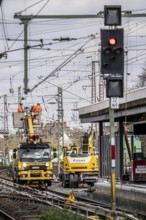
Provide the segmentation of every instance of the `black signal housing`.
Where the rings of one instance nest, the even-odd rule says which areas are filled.
[[[124,73],[124,32],[122,28],[118,29],[101,29],[101,74],[105,75],[106,74],[123,75]]]

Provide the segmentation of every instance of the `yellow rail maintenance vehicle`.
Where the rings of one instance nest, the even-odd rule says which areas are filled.
[[[22,130],[23,138],[21,142],[18,147],[16,147],[13,151],[13,164],[12,169],[13,177],[13,181],[20,184],[24,184],[28,186],[35,187],[45,187],[50,186],[52,185],[53,175],[52,170],[51,149],[49,143],[44,141],[39,137],[41,136],[37,134],[36,131],[40,126],[41,128],[41,117],[40,113],[32,113],[28,111],[27,111],[23,113],[13,113],[13,124],[15,128],[23,129]]]
[[[98,157],[95,153],[94,140],[94,129],[91,127],[88,132],[84,133],[82,144],[83,142],[82,147],[81,147],[74,145],[67,147],[64,148],[64,149],[63,170],[61,171],[60,176],[60,182],[61,180],[63,188],[67,187],[71,188],[78,187],[80,183],[84,183],[93,186],[94,184],[98,179],[98,170],[99,172],[98,165]]]

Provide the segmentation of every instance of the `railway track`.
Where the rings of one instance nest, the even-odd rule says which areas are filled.
[[[69,206],[69,209],[76,212],[77,211],[87,216],[93,216],[97,215],[101,217],[101,219],[105,219],[105,216],[113,214],[110,209],[109,205],[98,202],[93,199],[92,198],[92,193],[87,192],[87,188],[71,189],[63,189],[60,185],[59,183],[53,183],[52,187],[49,187],[48,190],[40,190],[32,188],[26,186],[22,186],[14,183],[11,179],[12,178],[5,177],[1,177],[0,180],[0,185],[3,189],[1,192],[5,195],[4,197],[10,200],[13,205],[15,201],[17,206],[19,207],[19,202],[20,204],[22,203],[25,208],[25,212],[29,213],[26,215],[26,219],[32,219],[28,216],[30,212],[30,210],[27,211],[27,205],[29,204],[29,210],[32,204],[35,204],[34,210],[39,210],[38,214],[34,217],[33,215],[34,220],[38,219],[40,215],[44,212],[49,210],[49,208],[58,208],[65,209]],[[114,215],[122,216],[124,212],[127,217],[127,219],[138,220],[140,219],[135,217],[133,215],[129,214],[127,210],[122,210],[120,211],[116,211],[115,210]],[[70,193],[74,192],[76,199],[75,205],[71,205],[73,201],[72,200],[68,206],[65,202],[67,199]],[[23,216],[24,208],[23,209],[22,216]],[[32,207],[32,212],[30,213],[33,213],[33,209]],[[146,217],[142,218],[141,219],[146,219],[144,218]]]
[[[29,189],[25,187],[22,187],[17,184],[15,184],[11,181],[6,180],[2,178],[0,178],[0,191],[1,189],[0,198],[0,207],[2,219],[6,219],[23,220],[38,220],[43,213],[49,210],[49,206],[52,209],[51,205],[47,202],[43,202],[43,201],[36,198],[31,194],[32,189],[31,188]],[[9,218],[3,215],[8,214]]]
[[[100,216],[100,220],[104,220],[106,216],[114,215],[117,216],[123,216],[123,211],[114,211],[116,212],[111,211],[109,206],[87,198],[76,196],[77,201],[70,200],[69,204],[66,204],[67,197],[71,191],[65,192],[59,192],[54,189],[43,190],[39,190],[28,187],[22,186],[15,184],[11,181],[5,180],[7,179],[0,178],[1,193],[0,200],[2,201],[0,205],[0,209],[4,211],[9,215],[16,220],[18,219],[21,220],[38,220],[40,216],[43,212],[49,211],[49,209],[68,209],[73,212],[77,212],[85,216],[86,216],[89,220],[91,216]],[[127,219],[136,220],[140,220],[130,214],[125,214],[127,217]],[[5,203],[7,205],[1,205]]]

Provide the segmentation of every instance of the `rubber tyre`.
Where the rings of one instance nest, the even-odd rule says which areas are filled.
[[[69,188],[74,188],[74,175],[72,174],[70,174],[69,179]]]
[[[62,177],[62,184],[63,188],[66,188],[67,186],[66,182],[64,177]]]
[[[74,177],[74,187],[77,188],[78,188],[79,184],[79,178],[78,174],[75,174]]]
[[[48,186],[52,186],[52,181],[48,181]]]

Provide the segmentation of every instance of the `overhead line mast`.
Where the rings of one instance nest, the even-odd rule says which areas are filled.
[[[63,99],[62,88],[58,87],[58,177],[60,173],[60,156],[62,152],[62,150],[64,146],[64,116],[63,103]]]

